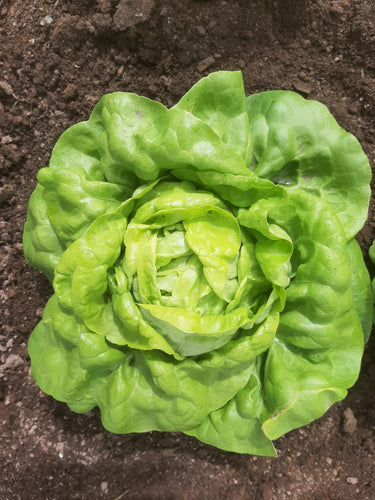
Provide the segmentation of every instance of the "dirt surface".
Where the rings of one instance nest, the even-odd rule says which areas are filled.
[[[46,279],[24,263],[21,240],[28,199],[36,184],[36,172],[47,164],[54,143],[68,126],[87,118],[101,95],[116,90],[133,91],[172,106],[196,81],[210,71],[242,69],[247,94],[268,89],[289,89],[326,103],[340,124],[358,137],[373,166],[375,162],[375,8],[373,0],[240,0],[141,0],[0,0],[0,242],[1,321],[0,354],[0,499],[194,499],[375,499],[375,338],[366,347],[361,376],[345,401],[335,405],[320,421],[290,433],[276,442],[279,458],[271,459],[222,452],[181,434],[153,433],[119,436],[103,431],[97,411],[81,416],[41,393],[30,376],[26,342],[52,291]],[[373,199],[368,222],[358,238],[365,254],[375,233]]]

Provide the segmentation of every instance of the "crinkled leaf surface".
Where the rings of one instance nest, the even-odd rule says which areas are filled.
[[[104,426],[111,432],[182,431],[216,447],[233,452],[275,456],[272,440],[321,416],[334,402],[343,398],[358,376],[363,348],[371,330],[372,298],[370,279],[354,236],[365,221],[369,195],[369,164],[356,139],[341,129],[325,107],[290,92],[265,92],[246,98],[240,72],[216,72],[201,80],[171,109],[136,94],[116,92],[101,98],[89,119],[68,129],[55,145],[49,167],[40,170],[37,187],[30,200],[24,235],[24,248],[27,261],[51,279],[55,291],[28,342],[33,375],[41,389],[81,413],[99,405]]]
[[[289,190],[301,189],[324,199],[336,212],[349,238],[353,237],[361,228],[366,220],[370,194],[370,185],[371,171],[368,160],[356,138],[341,128],[326,107],[319,102],[306,100],[296,93],[287,91],[270,91],[252,95],[247,98],[247,108],[253,140],[254,153],[252,169],[258,176],[272,180],[283,185]]]

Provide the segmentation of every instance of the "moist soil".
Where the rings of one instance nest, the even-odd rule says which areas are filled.
[[[102,94],[117,90],[135,92],[172,106],[199,78],[215,70],[242,70],[247,94],[270,89],[289,89],[326,104],[341,125],[358,137],[373,166],[375,158],[375,8],[373,0],[278,0],[205,1],[183,0],[0,0],[0,262],[1,300],[0,373],[0,499],[256,499],[375,499],[375,339],[371,339],[365,350],[361,374],[345,400],[333,406],[321,419],[276,441],[278,458],[257,457],[224,452],[179,433],[111,434],[103,430],[97,410],[83,415],[74,414],[64,405],[41,393],[31,377],[26,343],[52,291],[44,276],[25,265],[22,249],[22,231],[29,197],[36,185],[36,172],[48,163],[52,147],[66,127],[86,119]],[[368,222],[357,238],[365,255],[374,236],[374,202],[372,198]]]

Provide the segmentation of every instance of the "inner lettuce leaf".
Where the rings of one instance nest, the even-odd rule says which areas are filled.
[[[334,403],[342,399],[358,377],[364,346],[371,331],[373,294],[370,279],[354,236],[366,221],[370,190],[370,166],[356,138],[341,129],[325,106],[285,91],[263,92],[246,98],[241,73],[221,71],[202,79],[172,108],[134,94],[117,92],[102,97],[88,121],[72,126],[58,139],[48,167],[38,172],[38,184],[30,200],[23,239],[26,261],[43,272],[53,284],[54,292],[28,342],[33,377],[44,392],[68,404],[73,411],[86,412],[98,405],[104,427],[112,432],[180,431],[227,451],[272,456],[276,454],[273,440],[320,417]]]

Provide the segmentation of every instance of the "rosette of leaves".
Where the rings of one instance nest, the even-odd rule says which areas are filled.
[[[319,417],[335,402],[343,398],[358,376],[364,345],[371,327],[372,299],[370,280],[354,236],[366,221],[370,190],[370,167],[357,139],[340,128],[326,107],[288,91],[263,92],[246,98],[240,72],[216,72],[201,80],[171,109],[141,96],[118,92],[102,97],[89,119],[66,130],[55,146],[49,167],[39,170],[37,186],[31,198],[24,234],[26,260],[53,281],[54,293],[29,341],[32,373],[41,389],[80,413],[99,405],[104,427],[113,432],[180,431],[227,451],[274,456],[273,440]]]

